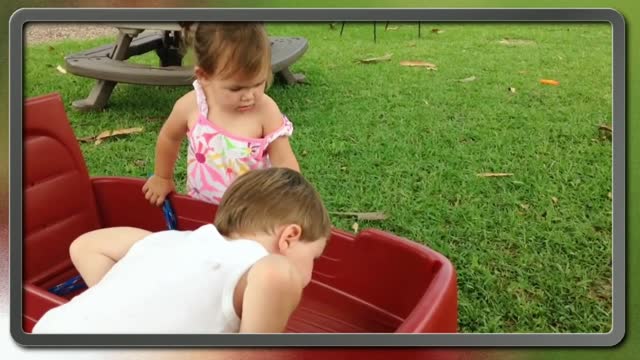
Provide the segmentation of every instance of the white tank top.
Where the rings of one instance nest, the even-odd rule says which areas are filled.
[[[240,321],[233,307],[234,289],[240,277],[257,261],[268,254],[264,247],[256,241],[246,240],[226,240],[210,223],[192,231],[165,231],[152,234],[134,244],[125,256],[113,266],[101,281],[67,303],[47,312],[34,327],[33,333],[143,333],[147,334],[164,333],[178,334],[183,333],[214,333],[235,332],[239,331]]]

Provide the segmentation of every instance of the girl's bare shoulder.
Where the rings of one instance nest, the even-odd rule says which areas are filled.
[[[192,90],[185,94],[176,101],[174,105],[174,111],[186,113],[193,111],[197,109],[197,104],[196,91]]]

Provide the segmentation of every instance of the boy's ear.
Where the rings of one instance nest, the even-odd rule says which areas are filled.
[[[281,253],[285,253],[291,246],[294,243],[300,240],[302,234],[302,230],[300,226],[296,224],[290,224],[284,226],[281,231],[278,237],[278,247]]]

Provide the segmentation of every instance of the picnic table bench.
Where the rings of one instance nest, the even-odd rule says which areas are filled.
[[[194,80],[193,66],[182,66],[182,56],[179,51],[181,29],[178,23],[159,24],[155,23],[120,23],[114,25],[118,30],[118,36],[115,44],[102,46],[66,56],[65,65],[67,71],[76,75],[96,79],[97,81],[87,98],[74,101],[72,106],[80,111],[101,110],[106,105],[111,94],[117,83],[177,86],[190,85]],[[272,49],[272,72],[288,84],[296,84],[305,80],[304,74],[292,74],[289,67],[305,53],[308,47],[308,41],[302,37],[270,37]],[[159,58],[159,66],[152,66],[127,62],[130,57],[147,53],[155,50]]]

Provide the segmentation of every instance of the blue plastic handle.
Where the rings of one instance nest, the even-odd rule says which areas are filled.
[[[80,289],[88,287],[84,282],[80,275],[78,275],[72,278],[49,289],[48,291],[55,294],[59,296],[63,296],[68,294],[74,291]]]
[[[164,201],[163,206],[162,208],[166,223],[169,230],[177,230],[177,219],[173,210],[172,206],[168,197],[166,197]],[[154,174],[150,174],[149,173],[148,178],[150,178]]]
[[[171,230],[176,230],[177,228],[177,220],[171,204],[169,199],[168,198],[164,200],[163,207],[163,211],[167,225],[168,229]]]

